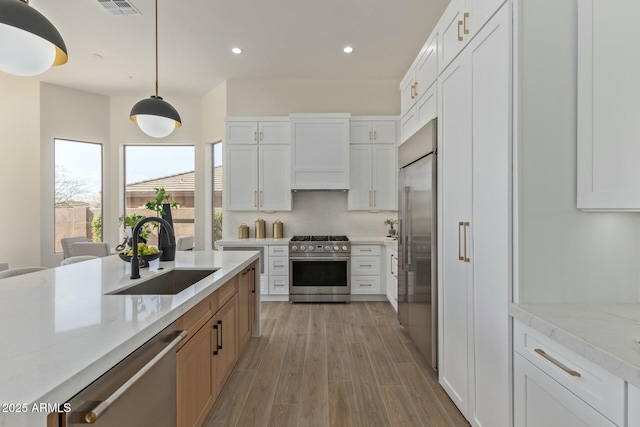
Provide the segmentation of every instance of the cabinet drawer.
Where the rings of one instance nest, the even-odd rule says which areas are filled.
[[[380,257],[351,257],[351,275],[380,275]]]
[[[378,245],[354,245],[351,249],[351,255],[354,256],[364,255],[367,256],[376,255],[380,255],[381,251],[381,247]]]
[[[582,400],[535,366],[522,356],[516,353],[514,357],[514,427],[564,427],[575,426],[598,427],[616,427],[616,425]]]
[[[288,257],[269,257],[269,275],[288,275],[289,271],[289,264]]]
[[[289,295],[289,281],[288,276],[269,276],[269,295]]]
[[[213,316],[212,305],[212,300],[217,300],[217,296],[214,291],[214,294],[209,296],[195,306],[180,317],[176,322],[176,330],[183,330],[187,331],[187,336],[180,344],[179,348],[185,343]]]
[[[215,292],[218,298],[218,302],[217,307],[213,308],[214,313],[220,308],[237,293],[238,288],[237,281],[237,277],[235,277],[226,283]]]
[[[351,294],[380,294],[380,276],[351,276]]]
[[[287,256],[288,258],[289,253],[288,246],[284,245],[278,245],[276,246],[269,246],[269,255],[272,256]]]
[[[625,397],[625,382],[606,370],[520,322],[514,321],[514,350],[567,389],[618,425],[624,425]],[[549,358],[564,366],[566,370],[549,360]],[[579,376],[574,376],[566,371],[575,371]]]

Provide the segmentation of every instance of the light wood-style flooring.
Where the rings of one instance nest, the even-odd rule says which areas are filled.
[[[262,336],[251,339],[204,426],[268,426],[281,427],[334,426],[357,427],[388,426],[417,426],[432,427],[469,425],[437,382],[437,377],[405,334],[392,307],[387,302],[354,302],[350,304],[290,304],[286,302],[262,302]]]

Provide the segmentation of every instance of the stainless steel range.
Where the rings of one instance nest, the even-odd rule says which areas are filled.
[[[289,295],[290,302],[350,302],[351,287],[350,282],[350,260],[351,244],[346,236],[294,236],[289,243]]]

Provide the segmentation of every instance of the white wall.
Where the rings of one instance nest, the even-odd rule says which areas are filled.
[[[225,124],[224,119],[227,115],[227,82],[225,81],[203,96],[202,101],[202,122],[203,128],[202,130],[203,140],[211,143],[223,140],[225,135]]]
[[[197,188],[205,188],[204,165],[197,160],[204,157],[205,146],[202,140],[202,97],[177,97],[165,98],[180,114],[183,125],[166,138],[158,139],[150,137],[143,133],[134,122],[129,119],[129,113],[134,104],[144,97],[129,97],[110,97],[110,118],[111,146],[109,155],[112,166],[108,184],[113,190],[109,212],[105,211],[105,217],[109,216],[117,225],[117,219],[124,211],[124,185],[122,163],[123,149],[124,145],[195,145],[196,165],[195,179]],[[203,229],[205,220],[202,216],[202,207],[204,203],[204,192],[196,192],[195,206],[196,226],[195,231],[197,236],[205,235]],[[108,236],[105,240],[119,243],[119,231],[116,225],[110,228]]]
[[[627,213],[587,213],[576,210],[576,141],[577,82],[576,55],[577,36],[576,17],[577,1],[538,0],[519,2],[519,122],[519,225],[519,302],[637,302],[639,298],[640,215]]]
[[[43,266],[57,266],[63,259],[62,254],[54,254],[54,139],[64,139],[103,144],[103,211],[107,213],[112,202],[110,188],[105,184],[110,171],[109,146],[110,139],[109,124],[109,98],[105,96],[67,88],[50,84],[42,83],[40,91],[41,107],[40,138],[41,146],[41,180],[40,219],[42,228],[41,243],[41,258]],[[108,216],[103,215],[104,236],[107,236],[107,230],[115,225]]]
[[[399,80],[368,80],[266,79],[264,80],[228,80],[226,86],[228,116],[286,116],[291,113],[350,113],[354,115],[400,115]],[[388,212],[376,213],[347,211],[347,192],[319,191],[306,192],[293,192],[293,211],[270,214],[259,212],[245,213],[224,211],[223,216],[223,239],[237,238],[237,228],[242,222],[250,225],[253,237],[255,220],[260,216],[268,222],[267,236],[271,236],[271,225],[277,218],[285,223],[284,229],[285,237],[301,234],[345,234],[351,237],[383,237],[389,228],[383,225],[384,218],[397,218],[397,212]]]
[[[354,115],[400,115],[399,80],[392,79],[370,80],[331,80],[309,79],[266,79],[262,80],[227,80],[227,116],[272,115],[287,115],[291,113],[350,113]]]
[[[40,265],[40,128],[40,85],[37,80],[11,76],[0,72],[0,149],[0,177],[3,205],[0,209],[0,234],[3,243],[0,247],[0,261],[9,263],[9,268]]]

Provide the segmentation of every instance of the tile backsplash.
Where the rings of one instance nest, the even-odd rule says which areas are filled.
[[[389,218],[397,218],[397,212],[386,211],[373,213],[347,210],[347,192],[339,191],[300,191],[292,193],[292,211],[271,213],[259,212],[223,212],[223,239],[234,239],[238,237],[238,227],[244,222],[250,227],[250,238],[255,237],[255,221],[259,218],[263,218],[266,222],[266,237],[273,237],[273,222],[278,219],[284,223],[284,238],[296,235],[312,235],[316,234],[343,235],[354,237],[382,237],[387,234],[388,226],[384,225],[384,219]]]

